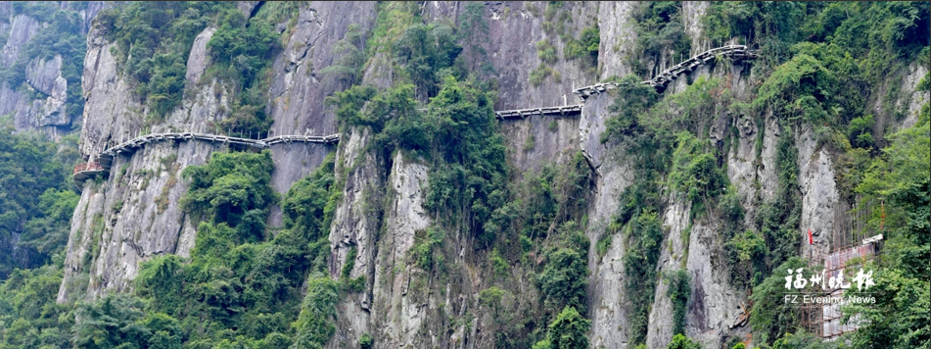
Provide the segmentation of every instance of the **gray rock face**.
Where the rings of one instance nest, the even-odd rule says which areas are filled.
[[[21,14],[13,17],[12,2],[3,2],[0,6],[0,16],[10,18],[9,22],[0,23],[0,33],[7,35],[7,40],[0,51],[0,63],[7,68],[25,69],[19,72],[25,76],[26,84],[18,86],[6,86],[6,81],[0,88],[0,114],[14,114],[14,125],[17,132],[28,130],[36,130],[58,140],[78,116],[66,113],[68,81],[62,76],[62,57],[58,56],[47,59],[36,57],[28,61],[25,66],[13,67],[20,58],[23,49],[41,29],[51,25],[54,18],[35,18]],[[103,6],[103,2],[92,1],[85,4],[74,2],[63,2],[58,5],[63,9],[75,11],[88,23]],[[26,91],[31,88],[45,96],[32,99],[33,94]],[[81,35],[86,32],[86,28],[80,27]]]
[[[336,175],[343,188],[328,237],[331,244],[330,277],[339,278],[352,248],[357,252],[349,277],[366,276],[365,290],[340,300],[336,332],[328,348],[354,347],[363,332],[376,337],[376,348],[402,347],[483,348],[494,346],[490,311],[477,302],[478,291],[494,283],[471,253],[467,236],[447,238],[451,280],[442,284],[408,260],[416,235],[435,223],[423,207],[430,167],[399,152],[384,160],[365,150],[373,137],[367,129],[345,129],[338,147],[309,144],[281,144],[270,149],[275,163],[271,183],[277,192],[286,193],[293,183],[315,170],[330,152],[337,151]],[[177,203],[189,184],[180,174],[186,166],[201,164],[220,146],[200,142],[160,143],[117,159],[109,176],[101,184],[86,183],[72,222],[64,277],[57,300],[96,297],[104,292],[129,290],[141,262],[166,252],[188,257],[194,245],[196,227]],[[591,243],[588,265],[591,272],[588,297],[592,348],[628,348],[628,320],[623,259],[626,247],[621,234],[616,234],[605,254],[599,257],[596,244],[605,234],[617,207],[619,194],[636,180],[622,143],[600,143],[615,95],[600,94],[589,97],[579,118],[534,117],[500,122],[511,151],[508,158],[519,174],[538,170],[547,163],[564,164],[577,151],[583,151],[596,173],[586,231]],[[613,76],[624,76],[631,71],[623,62],[635,39],[629,12],[638,4],[625,2],[567,3],[559,11],[572,18],[565,26],[575,37],[597,20],[601,36],[599,68],[592,69],[562,56],[565,47],[558,35],[544,31],[544,2],[487,2],[484,14],[490,25],[487,60],[499,82],[498,110],[581,103],[571,90]],[[329,85],[319,71],[335,62],[333,47],[355,23],[363,34],[374,28],[376,4],[323,2],[302,7],[284,50],[273,62],[268,111],[274,121],[272,134],[328,134],[337,132],[336,118],[323,99],[345,86]],[[727,155],[727,173],[748,212],[745,223],[753,222],[754,206],[773,197],[776,186],[776,146],[781,137],[794,137],[799,151],[799,184],[803,193],[802,228],[817,230],[813,254],[826,252],[837,195],[830,152],[819,148],[810,129],[780,131],[776,117],[767,112],[759,129],[752,115],[731,115],[722,111],[714,120],[709,133],[715,145],[721,146],[733,125],[739,133]],[[746,329],[730,329],[744,294],[732,289],[719,232],[722,223],[707,218],[689,222],[689,206],[671,198],[662,219],[667,230],[657,268],[658,274],[684,269],[692,278],[685,333],[710,347],[720,347],[721,337]],[[139,133],[147,112],[110,51],[113,45],[92,29],[89,35],[82,85],[86,102],[80,152],[91,159],[109,145]],[[228,117],[231,93],[223,81],[201,78],[211,64],[206,45],[216,29],[209,28],[197,35],[186,67],[186,92],[180,106],[150,130],[214,132],[210,126]],[[672,305],[666,294],[666,283],[658,283],[649,318],[648,347],[663,348],[672,337]],[[690,76],[729,76],[735,99],[750,100],[749,66],[737,64],[729,69],[705,67]],[[394,68],[384,53],[376,53],[363,72],[363,83],[386,87],[393,81]],[[55,60],[32,62],[31,86],[50,95],[64,90],[52,72]],[[556,63],[544,65],[559,73],[533,87],[528,77],[541,63],[535,44],[543,41],[553,44],[560,56]],[[706,2],[683,3],[685,30],[693,37],[693,52],[705,49],[699,17],[707,8]],[[454,22],[465,7],[461,2],[426,2],[421,8],[423,18]],[[36,104],[4,84],[0,88],[0,112],[46,108],[45,100]],[[504,287],[523,298],[536,296],[532,280],[517,270]],[[9,29],[23,39],[38,30],[36,21],[19,15]],[[911,70],[905,85],[913,86],[927,70],[920,66]],[[686,89],[689,79],[678,79],[665,93],[672,94]],[[281,212],[273,207],[269,224],[281,225]],[[20,46],[8,43],[0,54],[0,61]],[[257,3],[241,2],[240,10],[252,14]],[[908,108],[922,100],[916,94]]]
[[[673,305],[667,294],[669,286],[662,274],[672,272],[685,268],[689,249],[691,232],[689,231],[690,205],[681,200],[676,200],[672,197],[663,217],[663,228],[667,233],[660,247],[660,256],[657,268],[657,281],[654,297],[654,301],[650,311],[646,341],[648,348],[665,348],[672,339],[674,327]]]
[[[294,183],[314,172],[323,162],[327,155],[335,150],[334,146],[314,143],[280,143],[271,146],[272,157],[275,164],[281,164],[276,166],[272,173],[271,186],[283,197]],[[280,227],[283,223],[280,208],[276,206],[271,209],[268,225]]]
[[[108,179],[96,189],[86,188],[81,199],[86,201],[92,195],[104,195],[107,208],[82,214],[81,224],[72,229],[72,235],[77,238],[94,227],[89,222],[102,226],[102,233],[96,241],[76,239],[74,248],[69,250],[68,267],[58,300],[83,294],[90,298],[108,290],[127,291],[138,272],[139,263],[156,254],[170,253],[187,256],[194,245],[195,227],[184,213],[178,209],[178,201],[187,188],[187,183],[179,174],[185,167],[204,163],[211,153],[220,149],[215,145],[198,141],[149,145],[127,157],[115,160]],[[135,96],[133,84],[121,75],[122,67],[111,53],[112,44],[96,31],[92,31],[88,36],[88,53],[85,61],[83,86],[86,102],[80,151],[92,161],[100,152],[113,144],[139,135],[148,110]],[[206,45],[216,28],[207,28],[195,38],[188,64],[186,89],[181,105],[161,122],[150,125],[144,132],[168,132],[187,131],[217,133],[211,126],[228,117],[230,92],[222,80],[201,81],[200,77],[210,64]],[[294,182],[312,172],[334,148],[329,146],[312,144],[279,144],[271,149],[276,166],[273,172],[272,186],[280,193],[285,193]],[[351,20],[336,15],[339,11],[354,12],[340,4],[331,3],[337,10],[327,12],[342,26],[335,29],[309,19],[319,11],[307,8],[302,9],[303,20],[296,25],[293,41],[330,34],[342,37]],[[275,125],[280,125],[296,115],[306,118],[317,116],[310,131],[314,134],[327,134],[335,132],[335,119],[322,115],[322,92],[317,95],[319,113],[301,108],[292,108],[292,113],[275,115]],[[320,93],[320,84],[301,80],[290,82],[298,89],[310,88]],[[283,62],[300,45],[290,45],[276,62]],[[270,224],[281,225],[280,210],[273,209]],[[270,109],[288,110],[280,106],[285,100],[272,100]],[[316,58],[323,62],[333,61],[325,52],[318,52]],[[285,134],[302,133],[290,128],[279,127]],[[175,159],[171,166],[161,164],[163,159]],[[126,208],[119,213],[113,209],[124,202]],[[0,97],[14,99],[17,95],[0,93]],[[98,251],[97,255],[87,257],[85,251]],[[368,6],[374,11],[374,4],[356,4],[352,6]],[[362,178],[374,176],[374,172],[366,172]],[[284,69],[287,65],[277,63],[276,67]],[[286,76],[285,72],[276,71],[277,76]],[[374,21],[374,12],[366,19]],[[126,165],[125,177],[120,173]],[[87,280],[83,287],[80,280]]]
[[[616,209],[619,195],[634,181],[630,162],[622,160],[623,151],[614,144],[602,145],[599,138],[604,129],[604,122],[611,115],[607,111],[607,106],[614,102],[611,94],[599,94],[589,97],[586,101],[580,121],[580,147],[595,169],[596,174],[596,184],[593,200],[589,210],[589,226],[585,233],[592,243],[589,253],[589,267],[591,271],[589,296],[590,308],[590,316],[592,320],[591,343],[593,347],[618,348],[628,348],[628,325],[627,314],[628,306],[624,291],[625,277],[623,259],[626,247],[621,234],[617,233],[610,237],[612,242],[604,257],[598,258],[596,244],[607,232],[607,228]]]
[[[801,256],[813,260],[819,260],[828,254],[831,249],[831,242],[834,225],[835,210],[838,206],[838,197],[832,160],[824,149],[817,147],[818,142],[810,125],[805,125],[796,139],[796,145],[798,149],[799,183],[802,194],[802,208],[799,239],[802,243]],[[809,243],[807,235],[809,228],[812,233],[813,244]]]
[[[687,304],[686,329],[686,335],[700,342],[707,348],[719,348],[726,344],[724,340],[735,317],[740,310],[739,303],[743,297],[737,294],[730,285],[729,270],[724,258],[723,247],[719,233],[720,229],[717,223],[695,222],[689,237],[689,243],[686,253],[688,257],[687,268],[690,276],[691,295]]]
[[[578,128],[579,117],[532,116],[526,119],[508,119],[500,122],[502,132],[508,135],[507,140],[509,158],[519,175],[531,171],[538,171],[546,164],[564,164],[571,160],[578,148],[579,137]]]
[[[195,85],[199,82],[200,77],[207,68],[209,56],[208,55],[207,44],[210,40],[217,29],[209,26],[196,36],[189,55],[187,63],[187,68],[185,78],[186,82],[190,85]]]
[[[544,10],[547,4],[543,2],[495,2],[486,4],[485,17],[489,25],[489,40],[485,47],[487,55],[485,59],[494,69],[493,75],[499,82],[499,98],[495,106],[495,110],[519,109],[537,107],[559,106],[564,104],[564,95],[569,104],[575,104],[577,99],[573,98],[573,89],[588,85],[596,80],[596,70],[584,67],[581,59],[568,60],[561,54],[555,63],[543,64],[556,72],[544,80],[540,85],[534,86],[530,81],[530,73],[542,63],[537,53],[536,43],[543,41],[549,42],[562,54],[565,47],[558,34],[549,34],[544,29]],[[570,19],[564,21],[566,30],[578,39],[582,30],[598,21],[600,3],[594,2],[579,3],[565,3],[559,11],[568,13]],[[465,2],[429,2],[424,5],[425,18],[455,21],[457,17],[465,8]],[[462,54],[466,59],[473,59],[466,49]],[[480,66],[481,62],[475,62],[476,66]],[[602,30],[602,41],[605,34]]]
[[[85,106],[79,150],[83,155],[93,157],[111,144],[130,139],[139,133],[144,120],[142,113],[143,107],[133,93],[134,88],[120,76],[120,68],[110,49],[116,46],[108,41],[97,31],[93,30],[88,34],[88,44],[82,83],[85,99]]]
[[[906,97],[896,101],[896,105],[901,109],[907,109],[906,115],[899,128],[902,129],[910,127],[917,123],[917,117],[923,105],[931,100],[931,95],[928,91],[922,92],[916,91],[917,86],[921,79],[928,74],[928,67],[917,63],[913,63],[908,68],[907,74],[903,79],[903,84],[902,88],[905,92]]]
[[[70,124],[71,120],[64,107],[67,102],[67,81],[61,74],[62,57],[58,55],[48,61],[42,60],[38,57],[29,62],[26,68],[26,82],[36,90],[48,96],[45,101],[37,100],[32,101],[32,107],[28,113],[18,113],[17,118],[23,118],[22,123],[31,122],[33,126],[66,126]]]
[[[606,2],[600,2],[598,14],[598,22],[600,30],[600,38],[599,59],[601,67],[600,79],[605,79],[615,76],[622,77],[631,73],[631,69],[625,65],[624,60],[632,51],[637,37],[632,20],[631,13],[635,7],[640,5],[636,2]]]
[[[701,21],[711,3],[704,1],[682,1],[682,15],[683,25],[686,32],[692,40],[691,47],[691,54],[693,56],[712,48],[709,42],[703,38],[703,26]]]
[[[25,15],[19,15],[12,19],[12,24],[10,30],[10,34],[5,45],[0,53],[0,61],[4,66],[9,67],[16,61],[23,46],[37,33],[40,28],[40,24],[37,20]]]
[[[109,177],[98,186],[92,181],[87,182],[82,193],[82,201],[89,197],[98,198],[104,202],[84,212],[77,210],[74,222],[86,222],[72,226],[63,284],[59,292],[59,301],[65,301],[72,293],[85,294],[87,299],[93,299],[106,291],[125,291],[130,289],[141,262],[161,254],[174,254],[187,257],[194,245],[195,227],[180,205],[180,197],[187,191],[189,181],[180,175],[185,167],[205,163],[210,153],[219,149],[215,144],[197,141],[188,141],[175,144],[167,143],[150,144],[133,154],[115,158]],[[71,287],[72,281],[85,279],[89,280],[86,289]]]
[[[398,346],[429,347],[435,345],[434,340],[422,335],[428,321],[437,321],[429,317],[427,308],[436,306],[435,301],[429,301],[431,294],[418,289],[410,281],[418,276],[424,278],[423,272],[409,262],[408,252],[414,244],[414,237],[417,232],[427,229],[431,222],[423,207],[423,196],[427,183],[427,167],[406,159],[399,153],[395,158],[388,184],[396,195],[391,210],[387,212],[386,225],[388,234],[378,243],[379,255],[376,261],[373,295],[374,303],[372,314],[378,334],[382,338],[390,338],[392,342]]]
[[[38,57],[29,62],[26,68],[26,82],[39,92],[48,95],[52,95],[57,83],[57,79],[61,77],[61,72],[62,58],[58,55],[49,60],[43,60]]]
[[[323,77],[318,74],[320,70],[332,64],[334,60],[333,45],[345,36],[350,24],[357,24],[361,33],[368,32],[374,24],[375,14],[375,2],[320,2],[311,7],[302,7],[295,29],[281,56],[276,59],[273,65],[274,75],[270,89],[271,99],[269,106],[270,114],[275,121],[272,127],[272,134],[331,134],[336,132],[336,121],[334,112],[326,110],[324,100],[341,86],[323,84]]]

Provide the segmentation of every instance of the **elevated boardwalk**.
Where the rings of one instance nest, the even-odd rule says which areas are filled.
[[[96,157],[97,161],[77,165],[74,170],[73,179],[77,187],[81,188],[84,181],[109,172],[113,162],[113,158],[121,154],[131,154],[148,144],[166,141],[187,141],[194,140],[225,144],[260,149],[266,149],[273,145],[284,143],[307,143],[334,144],[339,142],[340,134],[321,136],[293,135],[283,135],[260,139],[251,139],[221,135],[186,132],[180,133],[158,133],[143,135],[118,144],[103,151]]]
[[[749,50],[747,46],[743,45],[728,45],[706,51],[687,60],[679,63],[665,70],[651,79],[642,82],[642,84],[650,85],[659,90],[665,89],[666,85],[681,75],[692,72],[696,68],[705,64],[719,56],[728,57],[735,59],[752,59],[757,58],[757,55]],[[577,89],[573,92],[583,100],[594,94],[603,93],[611,89],[616,89],[618,84],[611,82],[606,83],[601,83]]]
[[[536,115],[545,116],[564,116],[581,113],[582,105],[576,105],[549,107],[524,109],[495,111],[496,117],[498,120],[521,118],[520,119]]]
[[[113,146],[98,154],[96,161],[76,166],[72,177],[79,189],[86,180],[108,172],[115,156],[125,153],[130,154],[150,143],[165,141],[186,141],[195,140],[262,149],[278,144],[295,142],[329,144],[339,143],[340,134],[320,136],[294,135],[283,135],[260,139],[233,137],[222,135],[187,132],[177,133],[157,133],[140,136]],[[663,71],[652,79],[642,82],[660,90],[664,89],[666,84],[683,74],[687,73],[719,56],[729,57],[735,59],[752,59],[758,57],[744,45],[728,45],[706,51]],[[498,120],[521,119],[533,116],[567,116],[581,114],[583,104],[560,106],[496,111],[495,116]],[[593,84],[576,90],[573,92],[583,100],[592,95],[606,92],[619,86],[615,82]],[[427,109],[417,109],[423,112]]]

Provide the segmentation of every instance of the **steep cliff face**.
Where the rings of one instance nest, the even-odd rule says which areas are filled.
[[[371,54],[356,83],[391,87],[397,62],[385,52],[366,47],[381,8],[373,3],[317,2],[303,5],[274,25],[283,42],[269,69],[265,111],[272,121],[268,134],[326,135],[341,132],[339,146],[289,142],[272,146],[272,187],[280,194],[321,165],[328,154],[336,152],[335,176],[339,195],[329,232],[328,277],[364,281],[362,289],[344,293],[340,300],[330,348],[355,347],[365,335],[374,338],[375,348],[404,347],[485,348],[497,345],[498,308],[480,300],[480,292],[496,285],[504,289],[502,307],[534,314],[539,311],[535,269],[544,257],[532,256],[502,274],[489,268],[491,251],[475,251],[469,232],[460,229],[433,236],[442,217],[431,217],[425,207],[432,167],[421,155],[400,151],[381,155],[372,150],[378,141],[370,127],[340,125],[326,98],[349,84],[327,76],[322,70],[338,63],[344,53],[337,43],[361,32],[358,48]],[[595,183],[585,207],[584,234],[590,242],[587,257],[587,317],[592,321],[588,336],[591,348],[631,348],[632,301],[625,270],[630,235],[614,227],[621,193],[643,179],[636,177],[637,159],[623,142],[602,140],[618,93],[608,91],[580,100],[572,90],[633,71],[625,63],[636,48],[636,29],[631,17],[638,4],[625,2],[547,4],[542,2],[485,2],[481,15],[489,25],[488,41],[481,44],[487,54],[464,50],[465,63],[497,86],[496,110],[583,104],[581,114],[499,120],[515,187],[548,165],[566,166],[578,152],[584,155]],[[80,202],[74,214],[58,301],[95,298],[108,291],[130,292],[142,262],[163,254],[191,255],[197,226],[179,204],[191,181],[181,174],[186,167],[204,164],[213,152],[229,150],[224,144],[192,140],[154,143],[116,157],[107,177],[84,183]],[[722,233],[731,222],[694,205],[663,184],[659,217],[662,233],[655,270],[657,285],[650,292],[645,338],[648,348],[665,348],[676,329],[675,312],[684,310],[683,333],[712,349],[747,335],[746,314],[747,280],[733,280]],[[700,138],[723,155],[719,164],[745,213],[739,227],[756,227],[762,204],[774,201],[780,185],[778,146],[789,141],[796,150],[800,242],[811,228],[814,243],[800,245],[802,257],[823,256],[831,251],[835,212],[841,207],[836,171],[837,155],[806,122],[787,126],[769,109],[757,115],[716,103]],[[213,73],[208,43],[220,28],[211,25],[196,35],[184,71],[185,89],[180,106],[153,122],[151,106],[142,103],[116,52],[119,48],[96,29],[89,30],[83,76],[84,105],[80,150],[87,160],[94,161],[103,149],[146,132],[180,132],[225,133],[216,126],[233,117],[234,86]],[[61,76],[61,56],[30,61],[26,71],[27,84],[48,96],[19,109],[8,106],[26,103],[22,91],[0,88],[0,112],[43,110],[38,126],[68,124],[70,117],[60,112],[68,81]],[[706,65],[678,78],[664,91],[666,97],[685,92],[699,78],[714,78],[726,85],[732,99],[749,104],[761,79],[751,62]],[[682,24],[695,54],[710,48],[701,20],[709,8],[705,2],[686,2],[682,6]],[[461,2],[425,2],[418,10],[424,22],[457,23],[468,6]],[[21,14],[10,22],[10,37],[0,58],[13,57],[41,24]],[[411,256],[417,245],[434,239],[447,243],[437,248],[451,267],[439,273],[415,262]],[[596,63],[566,56],[570,42],[597,25],[599,43]],[[669,299],[671,283],[666,276],[678,273],[688,275],[687,303]],[[927,95],[916,94],[894,100],[909,112],[898,124],[910,124]],[[914,64],[903,79],[903,90],[912,92],[928,68]],[[237,9],[252,17],[270,5],[260,2],[241,2]],[[281,227],[283,219],[281,209],[270,206],[269,226]],[[527,324],[545,332],[547,324]]]
[[[83,61],[83,45],[73,45],[69,48],[52,47],[58,39],[69,41],[83,38],[92,19],[103,6],[102,2],[91,1],[84,4],[61,2],[40,3],[4,2],[0,7],[0,34],[5,40],[0,56],[0,69],[8,76],[0,84],[0,115],[12,115],[16,130],[39,130],[56,139],[70,131],[73,125],[79,121],[81,103],[68,99],[76,99],[76,87],[72,87],[72,96],[68,95],[69,85],[76,86],[80,83],[80,76],[71,72]]]
[[[197,141],[145,145],[144,150],[122,155],[115,159],[108,177],[100,184],[88,183],[82,194],[82,207],[93,198],[103,196],[108,205],[76,210],[74,222],[85,222],[72,227],[65,278],[59,293],[59,302],[86,294],[89,299],[107,290],[128,290],[138,271],[139,263],[158,254],[169,253],[185,256],[190,252],[196,227],[178,207],[181,195],[187,191],[188,180],[180,174],[187,166],[203,164],[210,153],[227,148],[223,145]],[[102,150],[145,133],[170,132],[198,132],[212,134],[224,134],[215,126],[230,116],[230,93],[228,83],[216,78],[204,81],[204,73],[212,64],[207,45],[217,28],[209,26],[194,38],[184,75],[186,88],[180,106],[159,122],[147,122],[150,107],[139,102],[135,89],[136,83],[122,72],[123,66],[114,54],[119,49],[96,28],[88,33],[88,51],[84,66],[83,86],[86,103],[81,138],[80,151],[88,161],[95,161]],[[324,87],[313,75],[332,62],[331,45],[345,35],[350,23],[360,24],[365,29],[372,27],[374,5],[369,3],[323,3],[319,6],[301,7],[292,28],[282,23],[278,30],[290,30],[290,40],[273,64],[272,97],[268,107],[274,120],[271,135],[283,134],[329,135],[336,131],[335,117],[323,110]],[[272,177],[272,186],[283,195],[294,182],[312,172],[334,148],[327,145],[307,143],[279,143],[270,148],[276,165]],[[273,226],[281,226],[281,212],[274,206],[268,222]],[[101,240],[87,238],[95,227],[100,230]],[[122,211],[112,209],[113,204],[128,207]],[[86,293],[80,286],[88,278]],[[344,13],[353,13],[359,17],[345,17]],[[251,14],[261,5],[254,4]],[[289,105],[292,98],[298,105]]]

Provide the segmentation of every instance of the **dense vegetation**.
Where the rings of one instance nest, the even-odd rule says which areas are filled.
[[[758,207],[752,224],[743,225],[745,212],[720,169],[734,139],[715,147],[700,140],[708,134],[709,119],[722,110],[752,117],[760,129],[767,114],[775,116],[779,133],[798,132],[806,124],[814,130],[819,144],[838,156],[838,186],[844,201],[885,202],[885,209],[903,212],[903,216],[885,218],[891,251],[878,260],[876,267],[887,267],[884,281],[894,285],[881,306],[855,309],[871,316],[871,325],[851,335],[853,347],[867,347],[872,343],[894,343],[898,347],[928,346],[928,316],[907,304],[927,294],[927,274],[891,272],[898,269],[926,271],[926,257],[922,263],[909,259],[927,255],[927,239],[918,238],[916,227],[928,227],[926,183],[929,171],[925,166],[890,167],[889,158],[910,159],[915,165],[928,163],[924,142],[915,142],[928,133],[921,114],[917,125],[890,136],[889,121],[885,129],[875,127],[880,116],[868,107],[871,101],[881,102],[883,119],[901,121],[906,114],[896,99],[912,91],[899,91],[904,67],[910,63],[928,64],[929,6],[923,3],[862,3],[714,2],[703,20],[711,46],[720,46],[732,38],[760,49],[762,58],[752,68],[765,75],[750,101],[734,100],[729,85],[721,81],[699,79],[676,95],[659,96],[636,83],[639,78],[620,79],[614,112],[601,139],[603,143],[620,144],[637,168],[637,182],[623,192],[613,231],[641,231],[628,237],[626,265],[627,280],[627,295],[632,302],[630,338],[634,344],[645,340],[647,305],[652,303],[656,257],[663,234],[641,228],[642,211],[663,210],[668,203],[659,194],[666,187],[678,201],[690,203],[693,222],[717,218],[722,224],[726,255],[735,285],[752,288],[754,305],[750,322],[760,337],[759,344],[793,349],[806,342],[804,334],[778,339],[801,328],[799,310],[777,302],[787,268],[808,265],[798,257],[801,207],[797,161],[798,152],[791,136],[778,138],[776,153],[777,186],[772,200],[753,202]],[[676,19],[669,23],[681,10],[679,3],[655,3],[643,4],[636,15],[638,36],[636,62],[658,61],[667,52],[688,48]],[[894,318],[887,315],[893,312],[910,315]],[[870,226],[879,227],[878,216]],[[904,176],[892,180],[894,172]],[[668,296],[677,300],[672,289]],[[643,68],[637,73],[649,76]]]
[[[60,145],[49,141],[37,134],[26,133],[11,135],[13,126],[4,121],[0,129],[6,136],[0,138],[0,280],[6,279],[15,268],[33,268],[48,263],[53,256],[61,252],[67,242],[70,219],[78,200],[73,183],[67,175],[78,158],[76,147],[76,137],[67,137]]]
[[[102,10],[95,22],[108,40],[116,43],[114,53],[136,85],[135,93],[148,109],[148,122],[158,122],[180,105],[186,89],[191,91],[200,84],[207,84],[211,78],[219,78],[231,92],[230,117],[214,127],[218,130],[236,136],[247,136],[267,132],[271,122],[265,114],[265,103],[268,87],[268,68],[273,56],[280,47],[280,34],[272,27],[280,21],[278,10],[282,7],[289,8],[288,4],[274,4],[265,8],[252,18],[247,18],[231,2],[133,2]],[[207,45],[213,63],[201,81],[185,81],[186,64],[194,39],[209,25],[217,28]]]
[[[337,303],[365,289],[365,276],[350,279],[359,247],[351,247],[344,265],[331,269],[329,232],[345,181],[367,164],[377,167],[375,182],[385,183],[396,158],[429,167],[423,205],[432,225],[415,233],[410,250],[393,272],[407,267],[411,288],[427,287],[445,297],[441,284],[474,291],[477,304],[462,315],[436,318],[449,330],[482,324],[497,348],[572,349],[589,347],[590,315],[588,213],[596,177],[581,151],[562,164],[544,164],[537,170],[518,174],[508,162],[508,144],[492,111],[497,94],[484,47],[489,29],[480,3],[467,4],[456,22],[425,23],[415,3],[380,3],[373,33],[361,33],[354,27],[335,45],[336,58],[320,75],[337,92],[326,101],[335,109],[342,133],[368,132],[367,147],[348,169],[334,156],[280,197],[271,187],[271,153],[218,152],[205,165],[188,167],[182,174],[190,186],[181,203],[198,225],[195,246],[189,258],[162,254],[142,263],[132,291],[87,302],[56,304],[68,222],[78,198],[64,177],[77,153],[27,134],[0,138],[0,184],[0,336],[0,348],[320,348],[336,334]],[[751,294],[750,325],[760,348],[872,348],[879,342],[894,348],[929,348],[930,189],[929,105],[925,105],[912,126],[895,131],[905,117],[901,76],[910,63],[928,64],[928,3],[792,3],[714,2],[703,21],[713,47],[734,39],[760,49],[761,59],[753,63],[749,97],[736,97],[731,77],[694,78],[682,91],[661,93],[638,82],[692,48],[682,24],[682,2],[657,2],[638,5],[634,11],[636,42],[628,62],[636,74],[620,78],[601,143],[621,151],[635,181],[620,193],[615,215],[594,246],[600,259],[614,243],[623,245],[623,286],[630,347],[645,348],[650,312],[661,284],[671,302],[673,338],[667,348],[697,349],[702,345],[685,335],[693,280],[685,268],[692,227],[718,227],[722,252],[714,261],[728,267],[732,285]],[[283,15],[298,5],[267,3],[249,20],[229,3],[128,3],[101,13],[99,21],[154,122],[182,103],[185,63],[193,38],[210,24],[218,29],[208,44],[213,64],[204,76],[221,80],[232,90],[232,118],[216,126],[242,136],[266,131],[270,122],[264,113],[271,59],[289,31],[276,27],[294,25]],[[870,226],[884,226],[885,252],[873,262],[877,305],[845,310],[871,320],[868,325],[838,341],[823,343],[801,329],[799,309],[781,302],[786,270],[809,265],[798,254],[802,201],[795,136],[808,128],[833,159],[842,201],[884,202],[884,216],[871,217]],[[776,186],[768,200],[757,194],[747,207],[726,174],[727,158],[738,142],[735,118],[717,141],[710,138],[715,119],[726,116],[749,119],[755,127],[758,166],[766,127],[776,126],[775,161]],[[534,44],[541,63],[531,74],[531,85],[560,76],[549,67],[561,58],[554,39],[562,41],[562,58],[597,68],[600,35],[597,23],[582,29],[578,40],[571,33],[572,19],[559,2],[549,2],[541,14],[548,39]],[[688,227],[678,234],[683,246],[679,267],[660,273],[657,267],[670,233],[662,220],[674,204],[689,211]],[[365,216],[374,226],[376,242],[384,231],[392,188],[363,188]],[[391,84],[385,88],[362,84],[363,66],[377,58],[391,70]],[[271,205],[279,205],[285,218],[283,228],[265,226]],[[380,335],[358,334],[358,346],[371,349]],[[18,248],[30,258],[18,260],[7,242],[21,233]],[[721,60],[713,65],[729,72],[731,62]],[[16,11],[47,11],[31,4]],[[928,75],[918,88],[928,94]]]
[[[0,68],[0,76],[9,88],[27,93],[26,95],[36,99],[46,99],[48,95],[29,86],[26,81],[26,66],[34,60],[50,60],[61,55],[61,76],[65,78],[68,84],[65,114],[72,118],[76,118],[83,114],[84,100],[81,88],[81,79],[86,48],[86,41],[83,34],[84,21],[80,11],[86,10],[88,4],[80,2],[74,2],[63,7],[51,2],[13,2],[12,7],[14,14],[29,16],[44,25],[25,44],[10,66]],[[7,38],[3,37],[1,42],[6,43]]]

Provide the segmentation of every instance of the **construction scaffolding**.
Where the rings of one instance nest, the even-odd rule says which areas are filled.
[[[882,234],[884,214],[884,207],[882,203],[877,204],[857,197],[855,201],[861,204],[853,207],[839,202],[834,214],[834,221],[831,238],[831,252],[825,256],[813,256],[809,263],[812,272],[819,272],[823,270],[824,285],[829,285],[827,280],[843,278],[846,283],[853,279],[855,273],[867,263],[881,253],[883,238]],[[839,284],[824,287],[811,293],[811,297],[830,297],[839,301],[826,304],[803,304],[801,311],[803,328],[808,332],[815,334],[826,340],[834,340],[842,335],[856,330],[864,324],[858,316],[851,317],[844,325],[841,308],[847,303],[843,298],[844,290]],[[880,217],[878,227],[869,221],[874,217]]]

